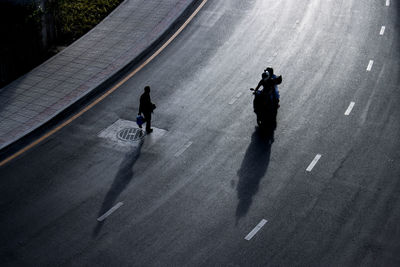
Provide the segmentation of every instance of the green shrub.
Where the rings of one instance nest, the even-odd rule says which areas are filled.
[[[68,45],[83,35],[95,26],[111,12],[116,7],[124,0],[48,0],[45,5],[46,10],[44,11],[38,6],[37,1],[27,4],[18,4],[14,1],[0,1],[0,34],[1,38],[0,47],[0,88],[39,64],[54,53],[45,50],[44,46],[49,47],[53,45]],[[52,19],[46,21],[45,25],[50,26],[46,31],[50,29],[52,36],[55,36],[55,44],[53,38],[44,45],[42,38],[42,22],[44,17]]]
[[[51,12],[53,12],[56,22],[56,26],[58,33],[58,40],[64,44],[68,44],[82,36],[96,25],[103,19],[116,7],[124,0],[60,0],[54,2],[51,7]]]

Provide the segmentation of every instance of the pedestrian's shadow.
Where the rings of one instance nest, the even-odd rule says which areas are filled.
[[[139,144],[139,145],[135,147],[129,152],[125,156],[119,167],[119,169],[113,182],[110,189],[106,195],[102,204],[101,208],[98,213],[98,217],[100,217],[114,206],[116,200],[123,191],[128,185],[132,179],[134,175],[133,170],[132,170],[135,163],[138,159],[140,155],[141,150],[143,143],[143,139]],[[104,221],[99,221],[97,224],[93,232],[93,237],[96,237],[100,232],[103,225]]]
[[[247,214],[252,203],[253,196],[257,193],[261,179],[263,178],[267,170],[269,164],[270,158],[271,146],[274,140],[273,136],[275,128],[274,125],[263,130],[257,127],[252,135],[250,144],[248,147],[240,168],[237,173],[239,178],[237,186],[237,194],[239,201],[236,210],[236,224],[238,223],[239,219]]]

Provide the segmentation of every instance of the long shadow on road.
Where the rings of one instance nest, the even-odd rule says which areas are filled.
[[[247,214],[252,203],[253,196],[257,193],[261,179],[264,177],[268,167],[270,159],[271,145],[273,141],[273,131],[269,134],[257,127],[251,137],[251,142],[246,152],[240,168],[237,173],[239,178],[237,187],[237,191],[239,202],[236,209],[236,224],[238,223],[239,219]]]
[[[133,148],[130,152],[126,154],[124,158],[119,167],[119,169],[113,182],[108,192],[105,197],[101,208],[97,216],[100,217],[114,206],[115,202],[119,196],[128,185],[132,179],[134,175],[133,171],[133,167],[135,163],[138,159],[140,155],[141,149],[144,141],[141,141],[138,146]],[[102,222],[98,222],[93,232],[93,237],[96,237],[100,232],[103,225],[104,221],[100,221]]]

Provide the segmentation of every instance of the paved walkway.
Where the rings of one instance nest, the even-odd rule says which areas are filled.
[[[152,48],[157,42],[174,24],[184,14],[195,4],[196,0],[126,0],[104,20],[91,31],[64,50],[30,72],[0,90],[0,151],[51,120],[58,114],[85,96],[111,78],[128,64],[133,62],[145,51]]]

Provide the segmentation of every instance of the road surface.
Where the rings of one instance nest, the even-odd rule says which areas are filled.
[[[291,1],[239,0],[223,1],[209,0],[200,12],[160,55],[104,100],[57,133],[0,169],[0,261],[2,266],[330,266],[395,266],[400,264],[400,95],[399,2],[391,0]],[[281,100],[274,143],[267,139],[257,130],[250,89],[258,84],[263,68],[271,66],[284,77],[280,88]],[[116,138],[119,130],[131,127],[137,113],[140,95],[145,85],[150,85],[152,101],[157,105],[153,118],[154,133],[131,145]]]

